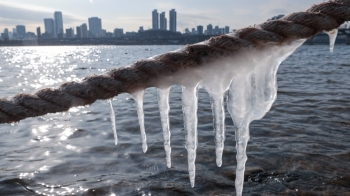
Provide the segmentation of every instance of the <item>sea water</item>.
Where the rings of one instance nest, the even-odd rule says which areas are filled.
[[[235,183],[236,157],[234,127],[230,116],[225,108],[226,137],[224,146],[222,164],[217,160],[215,139],[220,138],[213,135],[213,119],[211,109],[211,100],[209,95],[200,85],[198,92],[198,141],[196,160],[196,187],[191,188],[187,171],[186,132],[184,128],[181,96],[183,89],[179,86],[175,86],[170,89],[170,104],[169,123],[171,146],[171,156],[167,158],[163,138],[170,137],[163,133],[159,108],[159,90],[152,88],[145,90],[143,102],[148,149],[147,153],[143,154],[135,96],[124,94],[114,98],[112,102],[116,118],[116,130],[118,130],[118,146],[114,145],[114,135],[110,120],[110,105],[101,100],[88,107],[71,108],[68,112],[24,120],[14,125],[0,125],[1,136],[0,143],[2,148],[0,166],[3,172],[0,183],[0,193],[21,194],[34,192],[49,194],[79,194],[96,193],[108,195],[115,194],[229,194],[235,192]],[[348,189],[346,183],[350,176],[347,170],[349,163],[349,112],[349,65],[347,55],[350,51],[348,46],[336,46],[333,53],[329,53],[327,45],[321,46],[304,46],[282,64],[278,73],[277,82],[279,86],[278,98],[271,110],[263,120],[253,122],[250,127],[250,139],[247,150],[248,160],[245,174],[244,193],[265,193],[276,194],[288,192],[342,193]],[[98,46],[94,47],[24,47],[0,48],[0,77],[1,97],[10,97],[20,92],[33,92],[44,87],[57,87],[62,83],[68,81],[77,81],[88,75],[103,73],[109,69],[127,65],[137,60],[179,48],[179,46],[134,46],[112,47]],[[171,167],[168,163],[171,157]]]

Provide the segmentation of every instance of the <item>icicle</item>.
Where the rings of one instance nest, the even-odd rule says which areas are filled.
[[[116,144],[117,146],[118,140],[116,128],[115,114],[112,103],[112,99],[113,98],[107,100],[107,101],[110,105],[110,115],[112,127],[114,135],[115,146]]]
[[[218,167],[222,167],[222,156],[224,147],[225,135],[225,116],[223,98],[223,94],[219,95],[210,95],[211,99],[211,104],[213,113],[214,121],[214,129],[216,148],[216,163]]]
[[[333,52],[334,48],[334,47],[338,33],[338,29],[334,29],[330,31],[323,31],[327,34],[328,34],[330,42],[330,52]]]
[[[166,153],[166,157],[167,167],[170,168],[171,166],[171,153],[170,138],[171,134],[169,124],[169,109],[170,111],[169,102],[169,95],[170,87],[162,89],[158,89],[158,99],[162,126],[164,143],[164,148]]]
[[[134,93],[133,94],[134,97],[137,104],[137,111],[139,122],[141,135],[142,141],[142,148],[144,153],[146,153],[148,147],[147,146],[147,141],[144,124],[144,117],[143,104],[143,100],[144,90],[141,90]]]
[[[186,133],[186,147],[188,154],[188,166],[189,176],[191,184],[191,187],[194,187],[195,181],[195,167],[196,151],[198,142],[197,133],[197,121],[198,123],[197,114],[198,99],[197,94],[197,85],[193,87],[183,87],[182,90],[182,97],[184,117],[184,125]]]

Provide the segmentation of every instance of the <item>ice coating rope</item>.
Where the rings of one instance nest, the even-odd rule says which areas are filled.
[[[63,84],[57,89],[44,89],[32,94],[18,94],[10,100],[0,99],[0,123],[7,123],[16,122],[24,118],[38,116],[50,113],[67,111],[71,107],[91,104],[98,99],[109,99],[121,93],[126,92],[134,95],[137,105],[144,153],[147,149],[143,112],[143,93],[145,88],[149,87],[168,88],[174,84],[181,84],[183,88],[183,101],[184,121],[186,133],[186,146],[188,153],[188,168],[192,188],[195,181],[195,164],[197,144],[197,87],[200,82],[209,93],[214,103],[213,110],[215,122],[215,131],[220,130],[216,136],[217,144],[217,163],[219,167],[222,163],[221,158],[224,136],[224,123],[221,116],[220,96],[230,88],[229,92],[228,109],[234,122],[236,131],[237,166],[236,175],[236,189],[237,195],[241,195],[243,190],[245,163],[247,159],[246,148],[249,138],[249,124],[254,120],[262,118],[270,108],[276,97],[277,89],[275,77],[278,65],[308,38],[322,31],[329,32],[337,28],[344,22],[350,19],[350,0],[336,0],[315,5],[305,12],[294,13],[277,20],[268,22],[239,30],[235,33],[216,37],[204,42],[187,46],[177,51],[170,52],[137,62],[129,67],[114,69],[104,74],[86,77],[81,83],[71,82]],[[166,135],[167,131],[162,119],[165,149],[170,149],[166,140],[170,135]],[[261,61],[254,61],[254,59],[244,58],[246,54],[254,55]],[[230,70],[231,66],[228,62],[236,59],[237,66]],[[333,47],[335,38],[331,35],[330,49]],[[167,154],[167,165],[170,164],[170,150]],[[212,79],[219,82],[218,86],[213,85]],[[261,51],[268,51],[268,57]],[[167,121],[165,112],[163,118]],[[159,109],[164,112],[168,109]]]

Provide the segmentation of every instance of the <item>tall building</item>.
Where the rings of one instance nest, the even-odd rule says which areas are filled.
[[[176,9],[172,9],[171,11],[170,9],[169,16],[170,23],[169,27],[170,31],[175,32],[176,32],[177,22],[177,14],[175,10]]]
[[[199,25],[198,27],[197,25],[197,31],[198,35],[203,35],[203,26]]]
[[[214,33],[212,34],[217,35],[221,34],[219,26],[215,26],[214,31],[213,29]]]
[[[163,30],[167,30],[167,19],[165,17],[165,12],[162,12],[160,15],[160,29]]]
[[[26,30],[24,25],[17,25],[16,27],[16,31],[19,37],[21,38],[25,38],[26,36]]]
[[[207,24],[207,29],[206,34],[209,35],[213,35],[213,27],[210,23],[208,26]]]
[[[152,11],[152,29],[159,29],[159,15],[156,9]]]
[[[1,38],[5,40],[8,40],[9,38],[9,32],[7,28],[5,28],[3,33],[1,33]]]
[[[38,26],[36,30],[37,32],[37,38],[40,39],[41,37],[41,28],[39,27]]]
[[[55,31],[55,37],[61,37],[59,38],[63,37],[64,30],[63,29],[63,23],[62,12],[56,11],[55,13],[54,11],[54,16],[55,28],[56,26]]]
[[[100,37],[102,29],[102,23],[100,18],[96,17],[92,17],[88,19],[89,28],[89,32],[92,37]]]
[[[66,32],[66,38],[74,38],[74,29],[72,28],[67,29],[65,30]]]
[[[223,33],[227,34],[230,33],[230,29],[229,26],[225,26],[225,32]]]
[[[123,37],[124,33],[123,35],[123,29],[117,28],[115,28],[114,31],[114,36],[118,38]]]
[[[76,28],[76,38],[82,38],[82,33],[81,28],[82,27],[78,26]]]
[[[84,38],[88,38],[88,34],[87,25],[88,24],[84,23],[81,25],[81,34],[82,36],[80,37]]]
[[[46,18],[48,19],[44,19],[45,33],[46,34],[47,34],[46,36],[50,37],[54,37],[55,35],[55,30],[54,19],[50,18]]]

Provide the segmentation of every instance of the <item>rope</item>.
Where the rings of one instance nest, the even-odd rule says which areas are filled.
[[[278,20],[269,21],[253,27],[249,27],[241,29],[234,33],[215,37],[201,43],[186,46],[175,52],[170,52],[148,59],[138,61],[129,67],[113,69],[104,74],[89,76],[83,79],[81,83],[73,82],[64,83],[57,89],[50,89],[48,88],[40,90],[34,94],[17,94],[10,100],[4,99],[0,99],[0,123],[10,123],[19,121],[26,118],[40,116],[49,113],[63,112],[72,107],[88,105],[94,102],[98,99],[109,99],[121,93],[125,92],[130,93],[138,89],[144,89],[148,87],[155,86],[155,81],[159,80],[163,77],[170,76],[186,68],[192,68],[200,66],[205,62],[212,61],[227,56],[231,56],[239,51],[252,48],[258,48],[267,45],[281,45],[297,39],[304,39],[309,38],[323,31],[329,31],[338,27],[346,21],[350,21],[350,0],[332,0],[332,1],[314,5],[311,8],[304,12],[293,13]]]

